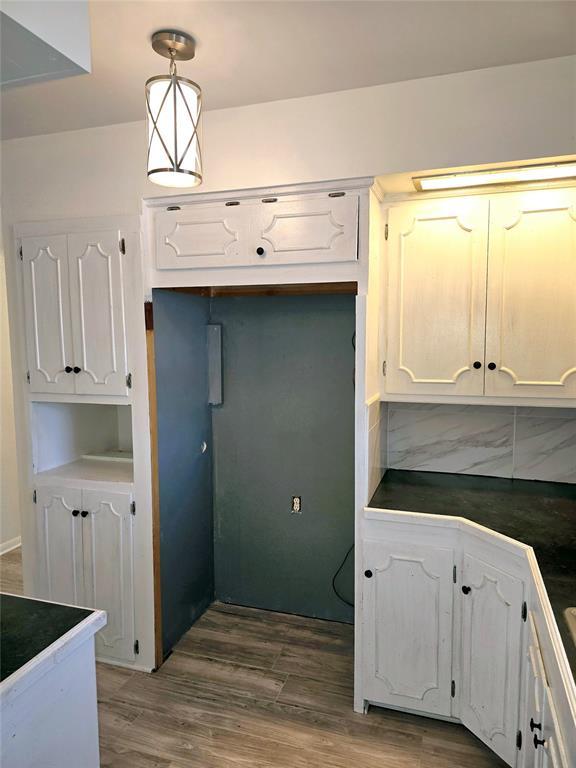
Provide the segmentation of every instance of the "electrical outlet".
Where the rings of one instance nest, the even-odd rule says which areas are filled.
[[[301,497],[302,496],[292,496],[292,503],[291,514],[302,514]]]

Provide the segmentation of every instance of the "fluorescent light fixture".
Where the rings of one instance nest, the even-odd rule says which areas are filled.
[[[527,166],[512,168],[490,169],[483,171],[462,172],[442,175],[413,177],[413,183],[418,191],[434,191],[503,184],[511,184],[576,178],[576,162],[565,162],[556,164]]]

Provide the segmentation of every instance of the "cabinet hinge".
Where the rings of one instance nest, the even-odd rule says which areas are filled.
[[[453,583],[456,584],[457,582],[457,567],[455,564],[453,567]]]
[[[135,516],[136,512],[136,506],[135,501],[132,501],[130,505],[130,511],[133,516]]]
[[[19,258],[22,262],[23,260],[23,249],[22,245],[20,245],[18,251]]]
[[[346,195],[346,193],[342,191],[338,191],[340,192],[332,192],[327,195],[331,198],[342,197]]]
[[[382,373],[384,377],[386,376],[387,372],[387,362],[385,361],[383,361],[382,366]]]
[[[521,613],[522,619],[525,622],[527,619],[528,612],[527,609],[527,604],[525,600],[522,604],[522,609]]]
[[[518,730],[516,740],[516,745],[518,750],[521,750],[522,746],[522,734],[521,730]]]
[[[28,385],[30,382],[30,371],[28,370],[26,374],[26,378]]]
[[[453,679],[451,682],[451,697],[453,698],[455,697],[456,689],[455,682]]]
[[[139,654],[139,641],[137,640],[135,640],[133,648],[134,648],[134,654],[137,655]]]
[[[389,226],[387,222],[385,225],[384,232],[385,240],[388,240],[389,232]]]
[[[126,377],[126,384],[127,388],[131,389],[132,387],[132,374],[130,373],[128,373]]]
[[[125,238],[121,238],[119,242],[119,249],[121,254],[125,255],[126,253],[126,251]]]
[[[38,491],[34,490],[32,496],[33,494],[33,503],[37,504],[37,492]]]

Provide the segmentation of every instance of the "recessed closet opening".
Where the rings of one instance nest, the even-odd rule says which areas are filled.
[[[340,287],[299,295],[264,295],[279,291],[252,288],[245,290],[201,289],[193,293],[158,288],[153,291],[154,356],[156,377],[158,510],[157,519],[162,621],[162,646],[164,656],[214,599],[226,603],[345,622],[353,621],[353,566],[354,514],[354,378],[355,286]]]

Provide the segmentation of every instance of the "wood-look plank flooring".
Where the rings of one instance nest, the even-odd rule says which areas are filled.
[[[353,713],[353,628],[347,625],[215,603],[183,638],[158,672],[150,675],[98,663],[98,676],[101,760],[103,768],[353,768],[497,768],[505,765],[462,726],[373,707],[366,716]],[[0,588],[15,592],[20,584],[18,550],[0,558]]]

